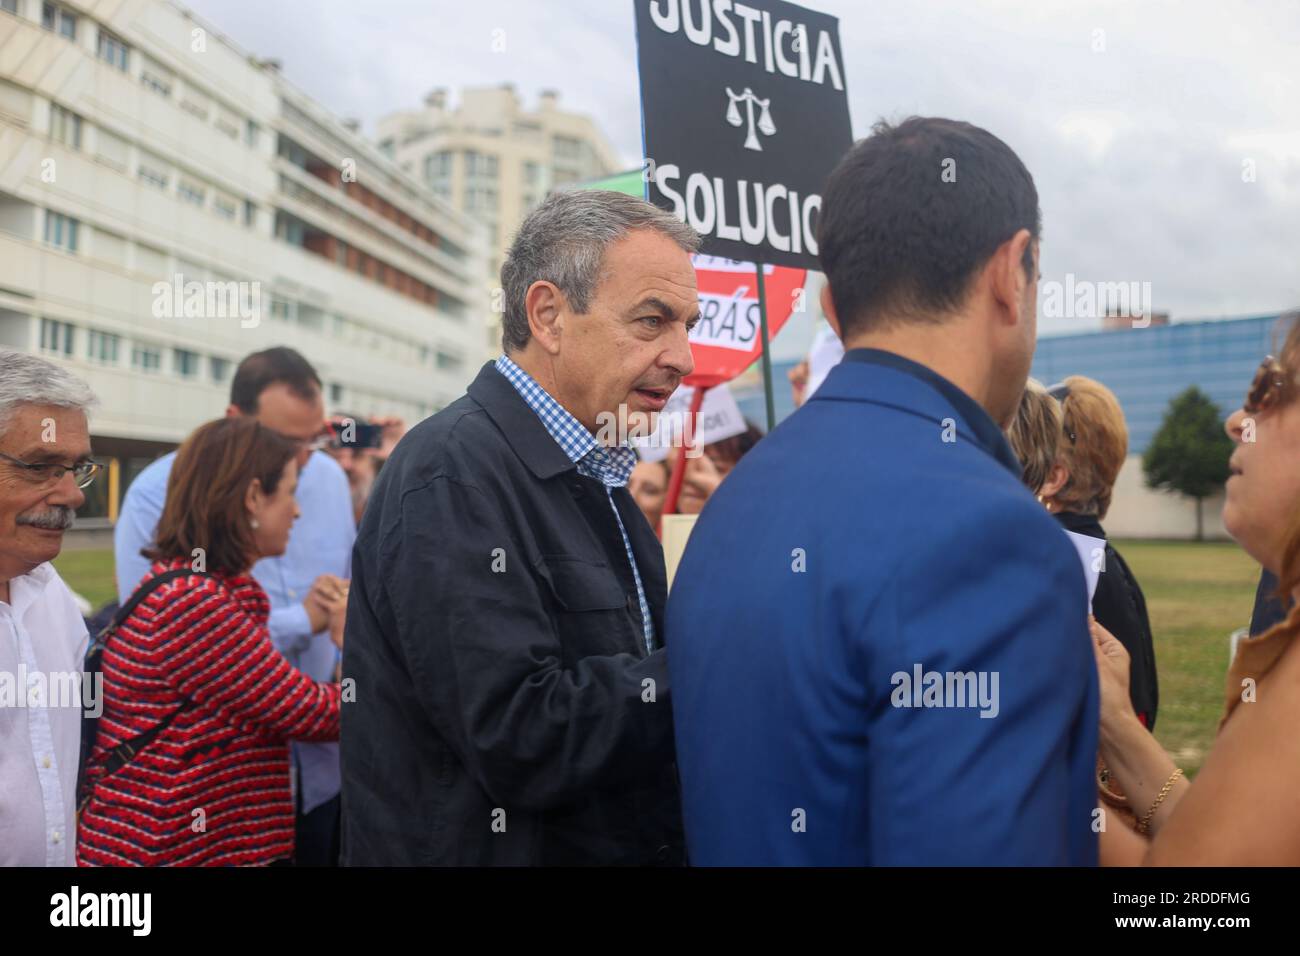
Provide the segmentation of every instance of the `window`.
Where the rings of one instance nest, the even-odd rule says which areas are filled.
[[[120,336],[91,329],[88,334],[87,357],[93,361],[108,364],[116,364],[118,360]]]
[[[210,105],[206,96],[186,86],[183,90],[180,104],[182,109],[204,122],[208,120]]]
[[[436,354],[436,364],[438,369],[442,370],[453,371],[461,369],[463,365],[463,361],[460,357],[447,353],[439,349]]]
[[[244,205],[244,225],[251,227],[255,225],[257,220],[257,206],[250,200],[245,200]]]
[[[220,385],[225,383],[229,379],[231,362],[226,359],[213,356],[210,359],[210,365],[211,375],[213,382]]]
[[[69,356],[73,355],[74,333],[74,328],[71,324],[42,317],[40,327],[40,348],[45,351],[58,353]]]
[[[475,151],[466,151],[466,176],[473,177],[496,178],[498,170],[498,158],[494,155],[479,154]]]
[[[81,144],[82,118],[76,114],[57,104],[51,104],[51,111],[50,130],[52,138],[75,150],[80,150]]]
[[[272,298],[270,305],[270,314],[273,319],[284,321],[290,321],[290,303],[284,299]]]
[[[234,140],[238,140],[240,135],[240,125],[237,117],[223,108],[219,107],[217,113],[214,123],[215,128],[229,137]]]
[[[156,346],[140,343],[135,343],[132,348],[132,368],[149,373],[158,373],[161,368],[161,349]]]
[[[74,254],[77,250],[79,221],[74,218],[46,210],[44,239],[46,243]]]
[[[173,77],[170,72],[154,61],[146,57],[142,66],[141,79],[142,85],[164,97],[170,97],[172,89]]]
[[[173,352],[174,373],[184,378],[193,378],[198,376],[200,355],[192,351],[176,348]]]
[[[69,11],[47,0],[42,4],[42,26],[46,29],[60,34],[70,40],[75,40],[76,36],[77,16]]]
[[[554,154],[557,158],[566,159],[576,159],[580,157],[581,146],[580,142],[575,138],[564,136],[555,136],[553,142]]]
[[[259,142],[259,127],[257,123],[250,119],[246,121],[245,130],[245,142],[250,147],[257,147]]]
[[[330,400],[331,404],[336,404],[343,401],[343,386],[338,383],[330,383]]]
[[[220,216],[229,220],[236,220],[238,213],[238,200],[223,193],[218,193],[214,195],[214,202],[213,207],[215,212]]]
[[[128,47],[125,42],[110,34],[101,28],[98,33],[97,52],[99,58],[122,71],[126,72],[128,68]]]
[[[170,179],[169,166],[162,160],[142,151],[138,168],[138,174],[140,179],[147,184],[163,190],[167,190]]]
[[[191,181],[181,178],[178,182],[178,194],[181,199],[195,205],[204,206],[206,198],[206,191],[204,187]]]
[[[0,0],[0,10],[15,14],[17,13],[17,0]]]
[[[535,186],[539,184],[540,180],[540,167],[538,163],[528,161],[523,164],[523,177],[526,184],[530,186]]]
[[[498,196],[495,188],[470,186],[466,188],[465,201],[465,212],[485,212],[496,213],[498,205]]]

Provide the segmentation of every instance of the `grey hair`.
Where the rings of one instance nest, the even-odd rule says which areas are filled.
[[[98,404],[98,400],[88,385],[63,367],[38,356],[0,347],[0,435],[2,435],[20,406],[28,405],[43,405],[80,410],[88,414],[90,409]]]
[[[632,230],[649,229],[661,233],[689,253],[697,252],[701,239],[696,231],[670,213],[636,197],[608,190],[578,190],[555,192],[532,211],[521,224],[500,272],[504,301],[502,344],[506,353],[526,347],[531,336],[525,304],[527,291],[535,281],[546,280],[557,286],[577,313],[586,314],[600,277],[600,268],[607,248]]]

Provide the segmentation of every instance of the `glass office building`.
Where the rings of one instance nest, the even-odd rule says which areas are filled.
[[[1031,374],[1048,386],[1074,373],[1101,381],[1116,394],[1129,424],[1129,455],[1143,453],[1160,425],[1172,399],[1192,385],[1197,386],[1215,402],[1223,418],[1240,406],[1261,359],[1281,346],[1281,334],[1277,314],[1233,319],[1181,322],[1168,325],[1050,337],[1039,339]]]
[[[1129,455],[1142,454],[1162,421],[1172,398],[1195,384],[1215,402],[1224,418],[1239,406],[1263,356],[1277,351],[1284,331],[1279,328],[1278,313],[1244,318],[1179,322],[1175,324],[1047,337],[1038,341],[1031,375],[1049,385],[1075,373],[1096,379],[1114,391],[1124,411],[1130,430]],[[763,428],[765,415],[761,385],[753,378],[733,387],[740,407],[748,419]],[[788,361],[773,364],[774,394],[778,422],[794,411],[786,373],[796,364]]]

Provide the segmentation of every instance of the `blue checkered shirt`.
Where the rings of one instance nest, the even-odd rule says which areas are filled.
[[[495,367],[513,386],[582,475],[599,480],[604,487],[619,528],[636,585],[642,618],[647,653],[653,650],[654,630],[648,602],[627,532],[612,496],[612,488],[626,486],[637,460],[635,452],[625,445],[606,447],[599,444],[589,430],[551,396],[525,371],[504,354],[495,361]]]

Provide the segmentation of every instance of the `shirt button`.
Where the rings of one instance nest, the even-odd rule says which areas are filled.
[[[47,769],[51,767],[52,763],[50,755],[45,755],[42,760],[42,767]]]
[[[51,832],[51,836],[52,842],[56,844],[60,843],[61,839],[61,833],[56,830]]]

